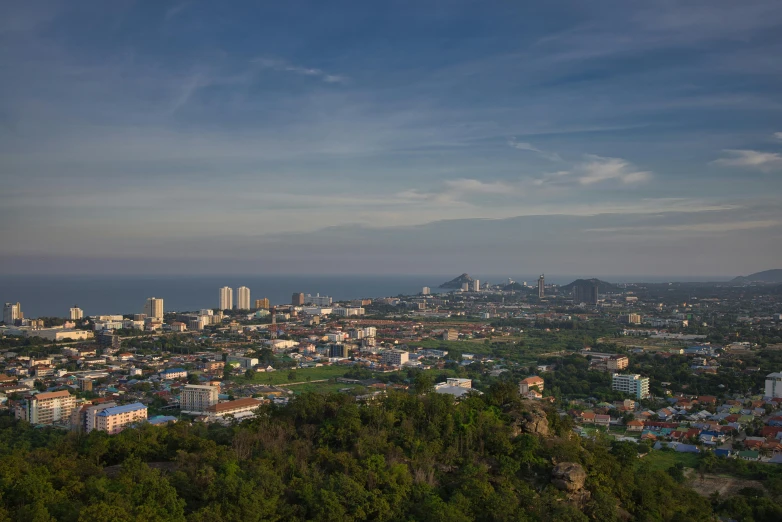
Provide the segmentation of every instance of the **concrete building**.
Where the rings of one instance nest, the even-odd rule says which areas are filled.
[[[450,386],[464,388],[468,389],[472,388],[472,380],[464,378],[453,378],[449,377],[446,381],[446,386]]]
[[[291,302],[293,306],[301,306],[305,304],[305,297],[304,293],[293,293],[292,296]]]
[[[250,295],[250,289],[244,286],[240,286],[242,287],[237,288],[237,299],[236,310],[250,310],[250,302],[251,304]]]
[[[612,390],[619,391],[633,396],[637,399],[643,399],[649,397],[649,378],[643,377],[637,374],[614,374],[612,378]]]
[[[95,416],[95,429],[111,434],[119,433],[127,427],[137,423],[147,420],[147,406],[138,402],[135,403],[112,407],[101,410]]]
[[[195,385],[185,385],[181,393],[180,400],[180,406],[182,413],[195,414],[201,414],[207,411],[207,408],[218,403],[219,397],[219,389],[217,386]]]
[[[242,413],[254,411],[263,404],[262,400],[251,398],[241,398],[236,400],[215,404],[208,407],[205,412],[210,419],[214,419],[231,415],[236,415]]]
[[[21,311],[21,306],[19,302],[15,303],[5,303],[3,311],[3,322],[7,325],[12,325],[18,320],[23,319],[23,315]]]
[[[171,323],[171,331],[174,332],[183,332],[187,330],[187,325],[183,322],[176,321]]]
[[[458,340],[458,338],[459,334],[457,330],[454,330],[448,329],[443,331],[442,335],[442,339],[446,341],[454,341]]]
[[[431,293],[431,288],[427,286],[424,286],[422,289],[422,295],[430,295]]]
[[[628,357],[623,355],[613,355],[606,360],[606,366],[608,370],[620,371],[628,367],[629,363]]]
[[[98,404],[83,406],[72,423],[72,428],[83,433],[89,433],[95,429],[97,425],[97,418],[96,416],[99,412],[109,408],[117,406],[116,402],[111,401]]]
[[[347,345],[341,344],[334,344],[329,347],[329,358],[339,358],[343,359],[349,357],[349,350]]]
[[[628,324],[640,325],[642,321],[641,315],[637,313],[631,313],[626,315],[625,320]]]
[[[237,364],[243,369],[250,369],[259,364],[259,360],[257,358],[237,356],[227,356],[226,361],[227,364]]]
[[[372,326],[368,327],[363,328],[363,336],[366,337],[376,337],[377,335],[377,328]]]
[[[75,396],[71,395],[67,390],[60,390],[62,391],[39,393],[22,401],[16,412],[16,417],[27,421],[33,424],[52,424],[56,422],[68,420],[76,405]]]
[[[334,307],[332,310],[332,314],[338,316],[346,317],[355,316],[359,316],[364,315],[365,311],[364,307]]]
[[[767,375],[765,382],[765,392],[764,396],[771,398],[782,398],[782,372],[776,372]]]
[[[270,308],[270,302],[268,298],[264,298],[260,299],[256,299],[254,305],[255,303],[255,309],[260,310],[266,310]]]
[[[161,379],[172,379],[187,378],[187,371],[182,368],[171,368],[161,371],[159,375]]]
[[[545,279],[544,274],[541,274],[538,280],[538,296],[539,298],[543,298],[545,294]]]
[[[226,286],[219,290],[219,304],[218,308],[222,311],[223,310],[229,310],[233,309],[233,292],[232,288]]]
[[[597,305],[599,297],[598,287],[598,283],[590,281],[583,281],[574,285],[573,290],[573,296],[574,304],[584,303],[588,305]]]
[[[401,366],[409,361],[409,353],[405,351],[399,350],[390,350],[383,352],[383,360],[384,364],[392,366]]]
[[[315,306],[327,307],[331,306],[333,301],[332,297],[326,296],[320,296],[320,293],[313,296],[311,294],[307,294],[305,298],[305,303]]]
[[[84,315],[83,310],[80,308],[76,307],[72,307],[69,311],[69,319],[72,320],[79,320],[83,319]]]
[[[472,286],[471,290],[474,292],[479,292],[481,287],[480,284],[480,280],[476,279],[472,282]]]
[[[544,381],[541,377],[537,376],[531,376],[520,381],[519,388],[519,393],[522,395],[526,395],[533,389],[539,392],[544,392]]]
[[[144,307],[144,313],[148,318],[152,318],[161,321],[163,320],[164,312],[163,303],[163,299],[152,297],[148,298]]]

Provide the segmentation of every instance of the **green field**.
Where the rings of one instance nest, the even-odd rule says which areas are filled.
[[[678,463],[682,463],[687,468],[695,468],[699,459],[698,455],[689,453],[683,453],[672,451],[664,451],[654,450],[640,460],[640,462],[649,464],[652,470],[660,470],[664,471]]]
[[[260,372],[255,374],[251,380],[243,376],[237,377],[232,377],[231,380],[238,383],[251,383],[260,384],[283,385],[293,382],[306,382],[308,377],[311,381],[329,379],[343,376],[343,375],[352,368],[344,366],[324,366],[312,368],[300,368],[295,370],[296,378],[292,381],[287,378],[291,370],[284,369],[273,372]]]

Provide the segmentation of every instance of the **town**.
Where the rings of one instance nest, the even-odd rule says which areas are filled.
[[[482,283],[465,274],[436,288],[423,287],[417,295],[371,298],[337,302],[328,296],[293,293],[290,303],[270,303],[266,297],[252,300],[247,287],[216,289],[215,309],[167,313],[162,298],[151,297],[133,314],[87,316],[75,306],[62,318],[26,318],[21,303],[5,303],[0,337],[0,397],[5,412],[31,424],[88,433],[96,429],[113,435],[140,423],[214,422],[227,425],[256,417],[262,404],[283,405],[306,392],[345,394],[367,404],[390,392],[447,394],[456,401],[487,391],[494,382],[513,382],[522,398],[551,404],[574,421],[574,431],[583,437],[605,436],[655,450],[669,450],[684,454],[712,453],[718,457],[782,464],[782,299],[768,284],[742,281],[710,284],[611,284],[596,279],[575,281],[567,286],[547,285],[544,274],[535,282]]]

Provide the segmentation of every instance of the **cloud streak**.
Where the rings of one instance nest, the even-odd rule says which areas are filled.
[[[299,75],[317,78],[326,83],[335,84],[346,84],[350,81],[346,76],[328,73],[320,69],[300,66],[292,64],[284,60],[268,58],[258,58],[252,62],[262,68],[283,72],[287,72]]]
[[[782,169],[782,154],[776,153],[763,152],[754,150],[738,149],[726,149],[722,152],[729,157],[717,159],[713,161],[714,164],[727,167],[735,167],[756,169],[765,172],[775,171]]]

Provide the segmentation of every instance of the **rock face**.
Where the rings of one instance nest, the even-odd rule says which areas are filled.
[[[516,419],[513,424],[515,435],[522,433],[534,434],[544,436],[549,436],[549,429],[547,416],[546,412],[538,402],[529,400],[524,400],[520,411],[515,412],[512,414]]]
[[[559,489],[571,493],[575,493],[583,489],[586,478],[586,473],[582,466],[576,463],[565,462],[557,465],[552,472],[552,483]]]
[[[466,273],[463,273],[458,277],[440,285],[440,288],[451,289],[460,289],[464,283],[471,283],[475,280]]]

